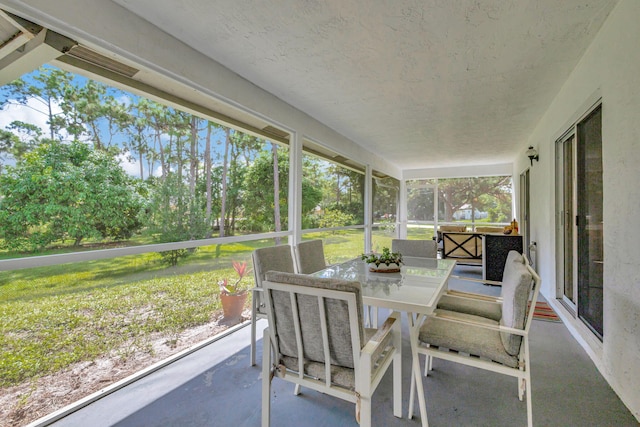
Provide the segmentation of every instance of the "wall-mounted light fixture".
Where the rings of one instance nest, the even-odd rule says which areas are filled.
[[[526,152],[527,157],[529,158],[531,162],[531,167],[533,164],[533,160],[539,161],[539,159],[538,152],[532,147],[534,146],[529,146],[528,150]]]

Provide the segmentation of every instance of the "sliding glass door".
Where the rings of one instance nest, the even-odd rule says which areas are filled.
[[[601,108],[599,107],[578,124],[577,131],[578,136],[577,155],[578,166],[577,175],[578,204],[577,208],[578,296],[578,316],[602,338],[603,333],[603,266],[604,262],[603,243],[603,195],[602,160]]]
[[[558,296],[567,307],[576,315],[601,339],[603,335],[603,210],[601,106],[597,106],[556,141],[556,215],[557,267]]]

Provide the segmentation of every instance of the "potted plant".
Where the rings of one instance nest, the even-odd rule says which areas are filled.
[[[381,254],[372,253],[370,254],[362,254],[361,259],[365,261],[369,266],[369,270],[373,272],[399,272],[401,264],[403,262],[401,253],[391,252],[389,248],[385,247],[384,246]]]
[[[240,321],[242,312],[247,298],[248,292],[242,280],[250,270],[247,267],[247,262],[232,261],[232,265],[238,276],[232,283],[227,277],[218,282],[220,289],[220,295],[225,321],[237,323]]]

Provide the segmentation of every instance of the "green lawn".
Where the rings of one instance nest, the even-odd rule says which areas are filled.
[[[235,272],[230,265],[232,261],[247,261],[251,266],[250,255],[255,248],[274,244],[272,239],[204,247],[199,249],[175,267],[166,267],[156,253],[5,272],[0,272],[0,386],[5,387],[60,370],[75,362],[88,361],[107,355],[124,358],[141,349],[151,352],[150,336],[159,332],[175,340],[184,330],[209,322],[215,312],[221,309],[217,282],[223,278],[234,278]],[[324,238],[327,261],[333,263],[360,255],[363,251],[363,230],[306,234],[305,238]],[[248,289],[254,285],[251,274],[242,281]]]

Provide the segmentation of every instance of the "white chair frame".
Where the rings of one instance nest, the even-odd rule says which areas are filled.
[[[528,426],[533,427],[531,391],[530,357],[529,344],[529,331],[540,289],[541,278],[532,268],[524,256],[526,268],[532,275],[532,287],[530,291],[530,305],[527,312],[524,329],[511,328],[500,326],[496,326],[462,320],[435,313],[429,316],[437,317],[448,321],[466,324],[472,327],[484,328],[523,336],[518,357],[519,366],[515,368],[471,355],[428,346],[420,343],[417,353],[426,355],[425,367],[431,370],[431,358],[438,358],[514,377],[518,378],[518,396],[521,401],[526,393],[527,415]],[[409,413],[409,418],[413,417],[414,384],[412,380],[410,396]],[[418,329],[411,333],[419,334]]]
[[[260,318],[267,318],[266,314],[260,312],[259,307],[259,303],[263,303],[263,291],[262,287],[263,277],[266,271],[262,271],[256,266],[260,264],[256,260],[256,250],[252,254],[252,261],[253,265],[255,286],[252,290],[252,304],[251,327],[250,366],[256,366],[257,340],[257,320]],[[297,273],[297,264],[293,252],[293,248],[288,245],[280,245],[289,247],[290,251],[292,264],[293,268],[293,272]],[[277,245],[272,248],[278,247]]]
[[[361,348],[359,334],[356,297],[354,293],[264,281],[263,287],[269,322],[269,327],[264,331],[262,377],[262,427],[270,426],[270,405],[271,381],[274,375],[282,379],[296,384],[294,394],[299,394],[300,385],[356,404],[356,418],[363,427],[371,427],[371,397],[391,363],[393,362],[393,414],[400,419],[402,415],[401,364],[401,347],[400,314],[396,312],[392,313],[384,324],[370,340]],[[349,314],[355,378],[355,391],[331,383],[331,369],[328,331],[324,307],[324,299],[337,299],[347,302]],[[317,296],[321,321],[319,326],[322,332],[325,364],[325,381],[305,375],[303,367],[305,362],[300,320],[297,311],[296,296],[301,294]],[[277,332],[274,328],[275,323],[270,293],[274,290],[290,293],[297,343],[299,367],[297,372],[290,371],[283,366],[274,366],[274,355],[279,354]]]

